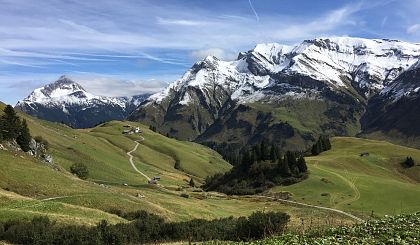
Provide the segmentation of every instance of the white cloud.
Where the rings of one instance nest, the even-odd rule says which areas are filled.
[[[203,59],[208,56],[214,56],[222,60],[234,60],[237,56],[238,55],[234,52],[229,52],[223,49],[219,48],[206,48],[204,49],[196,50],[192,52],[191,51],[191,55],[194,59],[199,60]]]
[[[419,32],[420,30],[420,24],[416,24],[409,26],[407,29],[407,33],[410,34],[415,34]]]
[[[165,18],[157,17],[157,24],[164,25],[172,25],[191,26],[200,26],[205,25],[210,23],[207,22],[195,20],[181,19],[169,19]]]
[[[79,83],[88,91],[94,94],[99,95],[116,97],[123,96],[130,96],[148,93],[155,93],[161,90],[167,86],[167,83],[161,80],[152,79],[148,80],[129,79],[127,80],[119,78],[103,76],[81,76],[73,75],[68,77],[73,79]]]

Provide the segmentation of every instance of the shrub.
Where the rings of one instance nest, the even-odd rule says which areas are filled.
[[[81,179],[87,179],[87,178],[89,174],[87,166],[82,163],[74,163],[70,168],[71,173],[77,176]]]
[[[178,170],[182,169],[181,168],[181,165],[180,160],[176,160],[175,163],[174,168]]]
[[[189,194],[185,193],[182,193],[180,196],[184,198],[189,198],[190,197]]]
[[[415,164],[415,163],[412,157],[407,157],[403,164],[405,167],[409,168],[414,166]]]
[[[102,221],[94,227],[89,227],[74,225],[58,225],[51,221],[46,217],[36,217],[29,221],[23,220],[9,221],[2,225],[0,223],[0,240],[4,240],[14,244],[129,244],[146,244],[187,240],[191,242],[217,240],[235,240],[240,241],[263,238],[267,235],[279,234],[283,231],[289,219],[288,215],[284,213],[264,213],[260,212],[252,214],[249,218],[245,217],[233,218],[233,217],[210,220],[196,219],[184,222],[166,222],[159,216],[142,211],[135,212],[136,220],[130,223],[124,223],[112,225],[106,221]]]

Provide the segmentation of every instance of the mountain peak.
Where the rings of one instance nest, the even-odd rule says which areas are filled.
[[[93,96],[86,92],[86,90],[79,84],[70,79],[64,75],[57,80],[43,87],[34,90],[24,101],[27,102],[42,102],[48,100],[54,99],[58,99],[62,97],[73,96],[80,98],[88,98]]]

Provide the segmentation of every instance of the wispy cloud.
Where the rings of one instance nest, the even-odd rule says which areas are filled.
[[[195,20],[181,19],[169,19],[165,18],[157,17],[157,24],[164,25],[171,25],[190,26],[202,26],[210,23],[207,22]]]
[[[254,14],[257,22],[259,22],[259,16],[253,5],[253,4],[251,0],[248,0],[250,7]]]
[[[112,0],[102,0],[100,4],[93,1],[18,0],[1,1],[0,14],[0,83],[17,83],[21,81],[50,81],[64,73],[78,74],[73,70],[90,73],[89,79],[93,80],[97,77],[109,77],[113,79],[97,79],[96,85],[102,82],[117,91],[119,87],[113,87],[111,80],[118,84],[123,84],[115,80],[129,81],[143,81],[139,88],[146,89],[146,83],[157,81],[168,81],[165,74],[172,74],[171,80],[181,75],[195,61],[209,55],[214,55],[222,59],[234,59],[239,51],[248,50],[258,42],[275,42],[291,44],[319,36],[342,35],[382,38],[389,37],[418,41],[420,19],[418,12],[420,1],[372,0],[342,1],[326,0],[318,4],[302,1],[264,1],[264,5],[259,1],[248,0],[234,1],[206,1],[122,0],[117,2]],[[10,91],[1,90],[0,99],[10,98]]]
[[[407,29],[407,33],[410,34],[414,34],[420,32],[420,24],[416,24],[409,26]]]

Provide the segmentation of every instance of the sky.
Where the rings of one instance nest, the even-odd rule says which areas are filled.
[[[189,0],[103,0],[99,1],[89,0],[0,0],[0,101],[13,104],[24,98],[34,89],[56,80],[62,75],[66,75],[78,82],[93,94],[111,96],[125,96],[157,92],[179,77],[196,62],[210,54],[225,60],[234,60],[239,52],[250,50],[258,43],[275,42],[292,45],[307,39],[330,36],[347,36],[369,38],[388,38],[420,43],[420,0],[216,0],[209,1]]]

